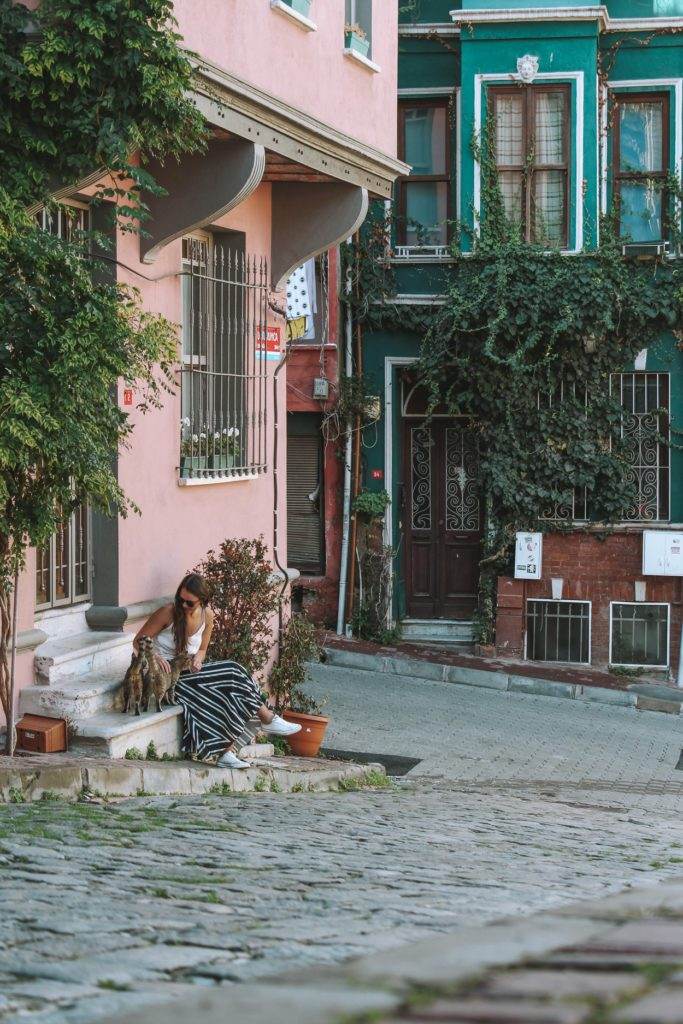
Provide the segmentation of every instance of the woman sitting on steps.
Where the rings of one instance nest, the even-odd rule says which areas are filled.
[[[196,754],[201,760],[219,754],[218,767],[243,769],[249,767],[249,763],[240,759],[234,751],[234,745],[249,720],[257,716],[266,734],[285,736],[298,732],[302,726],[285,721],[266,706],[255,682],[242,666],[233,661],[221,661],[204,664],[212,632],[214,616],[209,604],[210,594],[205,580],[199,574],[191,573],[183,578],[176,592],[173,604],[165,605],[152,614],[135,636],[133,646],[137,652],[139,639],[143,636],[153,637],[161,666],[170,673],[170,660],[178,654],[185,652],[191,656],[191,672],[182,674],[176,687],[176,700],[183,709],[184,724],[182,748],[184,752]]]

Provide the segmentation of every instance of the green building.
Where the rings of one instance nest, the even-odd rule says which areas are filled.
[[[423,340],[414,318],[443,302],[455,261],[453,243],[469,253],[485,216],[481,144],[489,138],[505,212],[527,242],[570,255],[592,250],[599,241],[601,217],[616,206],[627,258],[667,262],[676,256],[667,224],[667,181],[681,172],[683,136],[683,0],[571,0],[402,0],[399,57],[399,154],[413,169],[398,185],[393,203],[390,265],[396,290],[391,303],[406,314],[387,327],[364,330],[362,369],[382,398],[375,442],[364,447],[364,485],[371,489],[386,488],[391,498],[385,521],[385,544],[394,548],[391,605],[392,622],[402,621],[405,638],[468,640],[478,603],[485,501],[478,484],[476,443],[467,424],[439,412],[426,423],[427,399],[413,373]],[[536,660],[601,665],[609,663],[676,672],[681,618],[681,580],[673,577],[675,559],[660,576],[642,562],[643,531],[659,531],[675,556],[676,530],[683,530],[683,451],[655,441],[645,428],[656,422],[662,432],[679,430],[683,414],[683,363],[673,335],[664,334],[625,365],[614,365],[611,386],[620,397],[637,497],[608,538],[590,529],[590,495],[577,488],[571,501],[547,512],[547,519],[576,527],[562,533],[544,532],[540,579],[516,580],[512,570],[497,581],[497,651]]]

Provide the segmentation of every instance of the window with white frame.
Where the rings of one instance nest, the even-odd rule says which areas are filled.
[[[615,93],[613,100],[613,143],[614,191],[621,235],[634,243],[657,242],[665,238],[667,196],[666,183],[669,167],[669,93]]]
[[[242,235],[234,232],[186,235],[182,243],[182,331],[180,477],[191,480],[253,475],[266,469],[266,403],[267,361],[272,347],[267,321],[268,271],[266,260],[245,254]]]
[[[527,605],[526,656],[528,660],[585,664],[590,663],[591,602],[561,600],[529,599]]]
[[[670,608],[668,604],[624,602],[613,602],[611,606],[610,647],[610,663],[619,666],[660,668],[665,669],[669,664],[669,628]]]
[[[567,248],[569,215],[570,101],[571,94],[569,85],[490,86],[488,97],[493,153],[497,169],[499,186],[507,219],[518,228],[522,240],[555,248]]]
[[[345,0],[345,33],[347,46],[369,58],[372,54],[372,0]],[[349,34],[355,37],[349,40]]]
[[[445,246],[448,242],[451,188],[450,167],[450,130],[448,101],[444,99],[405,100],[399,103],[399,134],[398,145],[400,157],[411,166],[410,175],[401,179],[397,184],[398,216],[397,243],[413,247]]]
[[[90,539],[90,511],[88,505],[79,505],[61,524],[46,543],[36,548],[36,581],[35,600],[36,610],[42,610],[84,602],[90,598],[91,576]],[[79,242],[90,229],[90,210],[86,204],[69,201],[57,204],[50,209],[42,208],[36,215],[39,226],[48,233],[66,242]]]

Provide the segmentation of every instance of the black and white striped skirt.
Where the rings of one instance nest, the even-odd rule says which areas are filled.
[[[182,749],[185,753],[193,754],[202,759],[222,754],[228,746],[241,735],[247,722],[254,717],[263,700],[257,685],[243,667],[233,661],[219,661],[204,665],[199,672],[182,674],[176,687],[176,701],[183,708],[184,726]]]

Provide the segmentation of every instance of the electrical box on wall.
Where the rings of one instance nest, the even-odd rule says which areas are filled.
[[[325,378],[314,378],[313,383],[313,397],[316,399],[327,400],[329,396],[329,381]]]
[[[683,576],[683,532],[665,531],[652,531],[643,531],[643,575],[670,576]]]
[[[542,565],[542,533],[534,533],[518,532],[516,536],[516,543],[514,573],[515,579],[529,579],[536,580],[541,579]]]

